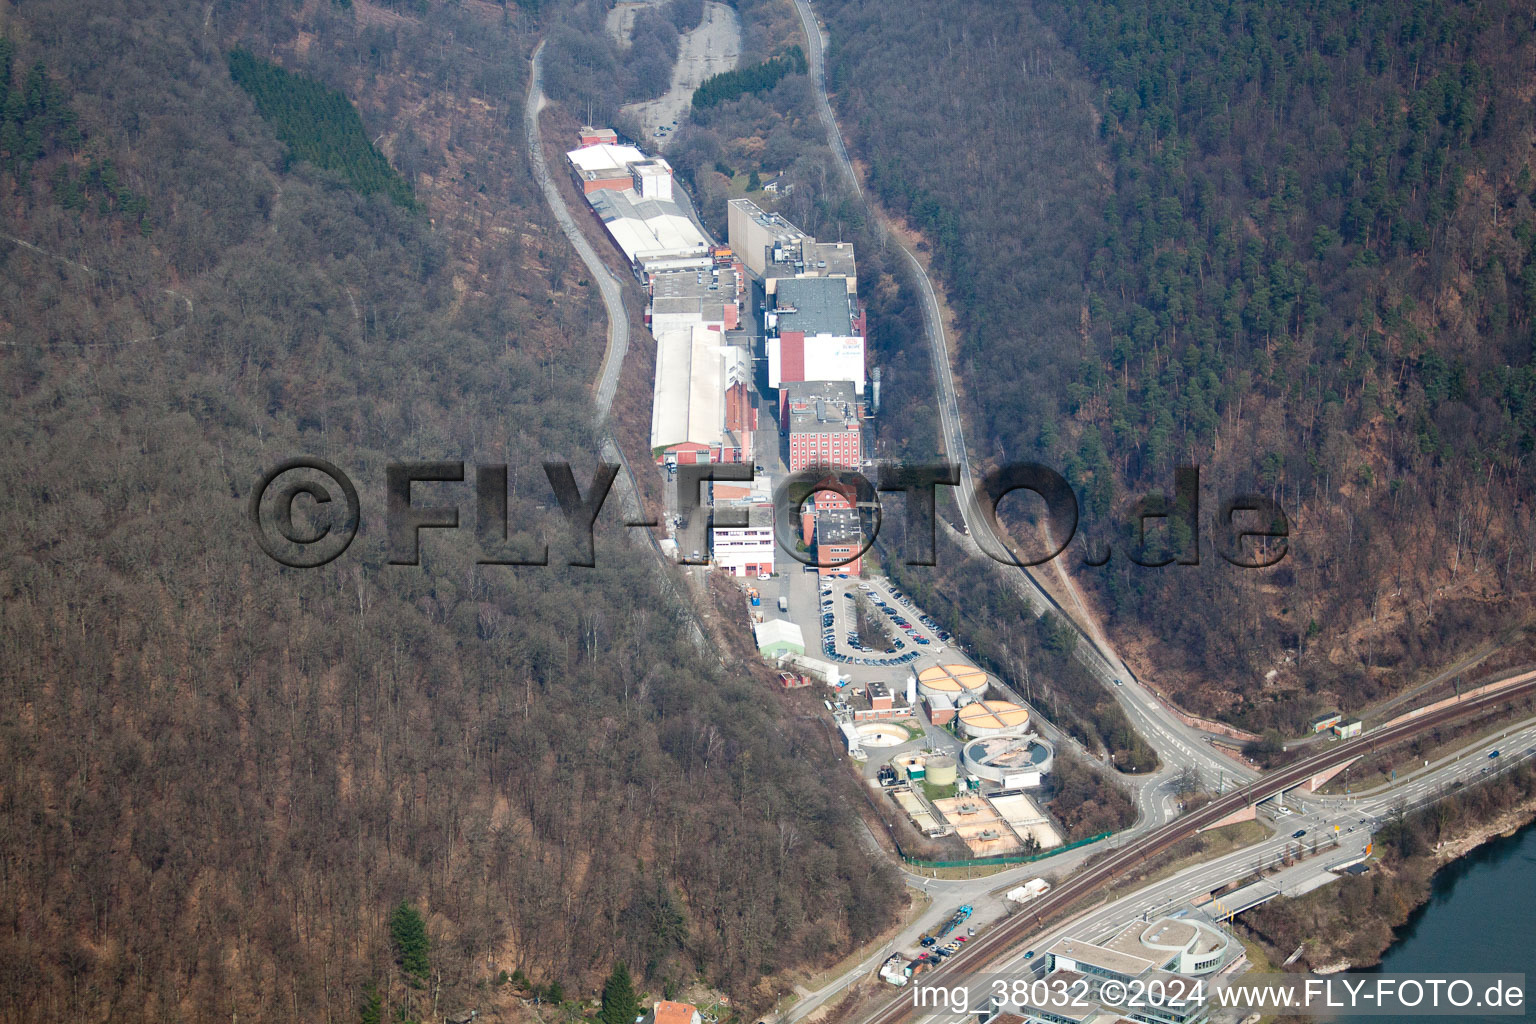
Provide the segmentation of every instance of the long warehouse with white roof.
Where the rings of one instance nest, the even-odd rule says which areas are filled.
[[[756,410],[749,393],[751,364],[745,349],[727,344],[717,327],[700,323],[690,328],[664,331],[657,338],[657,363],[654,386],[651,449],[658,460],[669,463],[738,462],[750,457]]]

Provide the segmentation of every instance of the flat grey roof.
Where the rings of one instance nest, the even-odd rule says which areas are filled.
[[[653,297],[657,299],[680,297],[715,297],[717,301],[734,301],[736,297],[736,277],[734,269],[721,268],[717,279],[708,269],[701,272],[694,270],[658,273],[652,276],[651,281]]]
[[[857,399],[851,382],[794,382],[787,385],[788,432],[826,432],[828,428],[854,429],[857,425]]]
[[[1150,959],[1157,963],[1166,962],[1176,951],[1188,948],[1200,935],[1199,929],[1192,923],[1168,918],[1161,918],[1151,923],[1131,922],[1112,938],[1102,944],[1106,948],[1130,955]]]
[[[1142,957],[1123,953],[1094,944],[1074,939],[1067,938],[1056,941],[1046,952],[1130,976],[1136,976],[1156,966],[1152,961]]]
[[[708,322],[723,321],[725,302],[718,298],[682,296],[664,296],[653,299],[652,312],[657,315],[697,315],[701,321]]]
[[[818,544],[856,543],[862,540],[862,529],[859,514],[855,509],[822,510],[817,516],[816,529],[816,539]]]
[[[840,276],[851,277],[856,276],[856,266],[853,243],[849,242],[818,242],[805,246],[804,257],[807,264],[806,269],[808,273],[814,271],[823,276]],[[827,264],[824,268],[819,265],[823,261]]]
[[[842,337],[850,336],[852,331],[852,312],[846,285],[841,279],[825,278],[795,278],[779,280],[775,295],[777,309],[794,308],[795,312],[778,314],[777,328],[780,334],[786,331],[802,331],[808,336],[826,334]]]
[[[797,240],[808,237],[806,234],[780,214],[764,210],[751,200],[745,197],[729,201],[729,205],[738,207],[760,225],[775,233],[780,238],[786,240],[792,239]]]
[[[717,511],[728,511],[735,515],[740,515],[744,510],[747,515],[747,521],[746,528],[772,528],[774,521],[774,511],[772,506],[758,505],[743,506],[726,503],[716,503],[714,507]],[[715,529],[737,529],[742,527],[716,526]]]
[[[829,426],[851,429],[856,426],[860,401],[851,382],[835,381],[808,381],[804,382],[786,382],[783,387],[787,412],[787,432],[825,432]]]

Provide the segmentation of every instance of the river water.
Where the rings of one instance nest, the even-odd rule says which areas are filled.
[[[1511,837],[1494,839],[1445,867],[1435,875],[1431,900],[1418,909],[1398,931],[1396,942],[1384,955],[1380,966],[1359,973],[1525,972],[1529,992],[1536,983],[1536,826],[1533,822]],[[1530,1017],[1460,1016],[1454,1018],[1416,1017],[1403,1019],[1508,1022]],[[1341,1021],[1380,1024],[1389,1018],[1378,1016],[1337,1017]]]

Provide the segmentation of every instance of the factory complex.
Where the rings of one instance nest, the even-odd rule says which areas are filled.
[[[868,383],[865,315],[857,295],[857,263],[851,242],[819,242],[781,216],[744,199],[732,200],[727,207],[728,245],[714,245],[675,191],[672,166],[624,140],[611,128],[584,126],[577,147],[566,154],[574,182],[648,294],[645,320],[657,343],[650,446],[654,460],[670,474],[677,466],[708,463],[775,464],[779,461],[759,450],[759,396],[779,412],[779,437],[789,472],[818,468],[859,470],[864,462],[863,428],[869,411],[878,411],[878,374],[870,410],[864,398]],[[865,530],[852,495],[819,492],[800,518],[800,536],[824,573],[860,573]],[[712,529],[707,541],[713,566],[738,577],[774,574],[771,490],[744,495],[707,494],[710,505],[747,505],[753,511],[750,527]],[[761,294],[752,326],[762,328],[757,351],[743,321],[743,302]]]
[[[869,450],[864,430],[880,405],[880,375],[867,369],[866,315],[859,300],[854,246],[846,242],[821,242],[783,217],[743,198],[727,202],[728,245],[714,244],[675,194],[670,164],[622,141],[611,129],[586,128],[568,158],[573,179],[648,296],[643,318],[656,342],[650,450],[669,483],[682,478],[677,467],[721,463],[753,466],[751,481],[706,481],[700,499],[709,507],[708,532],[685,547],[708,550],[713,569],[745,580],[749,615],[759,653],[797,681],[820,677],[838,692],[827,704],[850,756],[865,765],[870,785],[925,838],[951,843],[958,858],[1031,856],[1063,845],[1063,835],[1033,794],[1049,777],[1055,748],[1037,733],[1032,711],[982,669],[954,660],[904,669],[923,649],[952,639],[916,608],[909,623],[899,609],[911,603],[892,590],[873,604],[890,619],[890,636],[867,636],[884,654],[857,639],[857,622],[844,626],[853,654],[837,651],[837,609],[861,575],[869,511],[836,474],[865,469]],[[775,476],[788,472],[818,485],[801,505],[791,534],[807,554],[820,599],[822,661],[806,628],[789,617],[790,583],[782,569],[800,570],[779,546],[773,502]],[[848,691],[839,663],[886,666],[905,675],[868,680]],[[687,529],[675,487],[667,489],[669,533]],[[763,602],[764,580],[776,580],[777,611]],[[682,555],[681,533],[662,543]]]
[[[566,154],[574,179],[611,238],[628,259],[638,280],[645,284],[651,274],[671,271],[706,270],[713,266],[709,240],[674,198],[671,164],[662,158],[650,158],[634,145],[620,145],[612,129],[581,128],[579,147]]]
[[[883,683],[869,683],[833,706],[849,755],[867,763],[873,750],[899,747],[873,773],[870,786],[886,795],[925,838],[955,837],[971,858],[1034,855],[1063,845],[1063,835],[1028,790],[1042,786],[1054,759],[1054,746],[1033,732],[1029,709],[1008,700],[990,698],[993,682],[984,671],[965,664],[939,664],[907,677],[904,701]]]

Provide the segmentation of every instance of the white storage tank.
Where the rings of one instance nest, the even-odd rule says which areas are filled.
[[[960,710],[958,716],[961,733],[971,739],[993,736],[1018,735],[1028,729],[1030,716],[1028,709],[1011,701],[987,700],[970,704]]]
[[[979,700],[985,693],[988,685],[986,674],[981,670],[967,665],[951,664],[932,666],[922,671],[917,678],[917,690],[923,697],[945,696],[958,706],[966,698]]]

